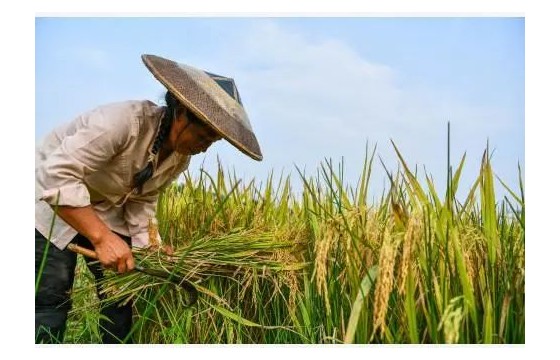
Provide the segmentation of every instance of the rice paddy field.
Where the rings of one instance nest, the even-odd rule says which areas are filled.
[[[410,168],[394,144],[399,161],[398,171],[390,173],[372,151],[366,151],[359,183],[344,184],[344,165],[325,160],[311,176],[298,171],[297,177],[275,179],[272,173],[266,183],[242,182],[222,168],[211,174],[203,170],[185,173],[186,181],[170,185],[159,199],[157,218],[163,242],[175,248],[172,257],[160,251],[135,251],[137,263],[168,271],[192,282],[199,292],[198,302],[190,307],[187,292],[170,283],[136,272],[109,277],[104,285],[109,301],[134,301],[135,324],[130,337],[136,343],[159,344],[339,344],[348,343],[371,344],[506,344],[525,343],[525,203],[521,168],[517,184],[504,184],[492,170],[490,157],[486,151],[480,160],[480,171],[466,198],[456,198],[465,159],[449,168],[445,194],[438,194],[431,178]],[[81,258],[73,293],[74,304],[65,338],[65,343],[100,343],[97,327],[99,302],[94,292],[92,280]],[[387,177],[390,187],[380,194],[370,194],[368,189],[373,175]],[[507,194],[500,199],[495,198],[498,185]],[[291,187],[297,181],[304,190],[296,194]]]

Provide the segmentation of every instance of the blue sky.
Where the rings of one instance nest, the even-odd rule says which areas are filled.
[[[460,196],[466,193],[477,175],[482,154],[489,140],[495,174],[517,190],[518,162],[525,169],[525,20],[519,17],[296,17],[92,18],[57,18],[37,17],[35,24],[36,142],[53,127],[70,120],[82,112],[104,103],[132,99],[149,99],[160,103],[164,90],[143,65],[139,56],[144,53],[155,54],[220,74],[234,77],[264,156],[263,162],[252,161],[223,140],[192,160],[191,171],[195,171],[202,163],[212,171],[217,154],[225,166],[244,178],[265,181],[268,174],[291,173],[297,189],[296,166],[314,174],[323,158],[332,158],[335,164],[344,156],[347,180],[355,184],[363,163],[367,143],[378,146],[372,182],[374,196],[388,186],[379,158],[393,171],[398,165],[389,140],[394,140],[410,166],[416,165],[430,173],[441,191],[445,185],[447,122],[451,122],[451,162],[455,168],[466,151],[467,156]]]

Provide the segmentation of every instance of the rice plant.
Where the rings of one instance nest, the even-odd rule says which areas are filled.
[[[482,155],[479,174],[465,199],[457,199],[457,191],[466,157],[462,158],[455,171],[448,165],[446,193],[441,197],[432,178],[412,171],[397,146],[393,144],[399,163],[396,173],[389,172],[381,159],[381,171],[373,172],[376,149],[367,150],[358,184],[350,185],[344,182],[344,164],[325,160],[312,176],[297,170],[303,191],[296,196],[290,177],[269,175],[265,183],[243,182],[219,166],[215,175],[203,170],[186,174],[183,182],[174,183],[159,198],[157,217],[162,240],[175,249],[172,257],[160,251],[138,250],[134,252],[137,263],[164,271],[192,283],[199,292],[198,303],[188,307],[188,293],[166,281],[135,272],[122,275],[111,274],[103,285],[110,301],[134,301],[135,325],[130,335],[137,343],[245,343],[272,344],[380,343],[387,344],[418,343],[525,343],[525,261],[524,192],[521,168],[516,192],[493,173],[488,148]],[[92,297],[92,282],[81,269],[75,285],[74,306],[65,340],[70,343],[99,342],[94,309],[98,305]],[[369,193],[371,178],[375,173],[388,177],[391,186],[373,202]],[[507,195],[498,202],[495,193],[497,182],[506,189]]]

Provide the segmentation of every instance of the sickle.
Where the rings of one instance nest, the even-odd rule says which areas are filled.
[[[147,268],[139,265],[135,265],[134,270],[151,276],[166,280],[179,286],[188,292],[188,298],[187,307],[191,306],[197,301],[198,297],[198,292],[194,286],[194,285],[178,276],[174,274],[159,270]],[[83,255],[93,259],[98,259],[97,255],[94,251],[80,246],[73,243],[69,243],[67,248],[75,253]]]

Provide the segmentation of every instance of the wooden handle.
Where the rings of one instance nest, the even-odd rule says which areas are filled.
[[[97,255],[96,255],[95,251],[82,247],[73,243],[71,243],[67,245],[68,249],[74,252],[88,257],[93,259],[97,259]]]

